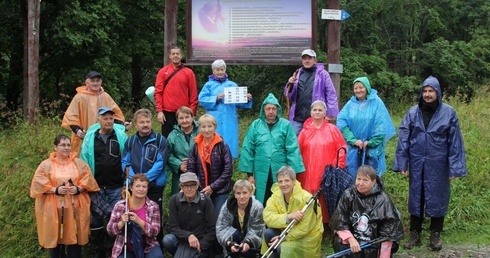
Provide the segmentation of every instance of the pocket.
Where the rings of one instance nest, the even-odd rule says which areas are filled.
[[[158,155],[158,150],[157,146],[152,144],[148,144],[146,147],[145,152],[145,160],[149,161],[149,162],[153,163],[156,161],[157,153]]]

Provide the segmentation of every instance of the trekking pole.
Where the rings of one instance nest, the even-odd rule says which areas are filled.
[[[129,189],[128,191],[129,183],[129,177],[126,177],[126,182],[125,197],[126,201],[125,206],[125,213],[127,214],[129,210],[128,206],[129,200]],[[124,258],[128,257],[127,256],[127,221],[125,224],[125,228],[124,245]]]
[[[61,198],[61,217],[60,234],[60,239],[63,239],[64,223],[64,209],[65,199],[65,195],[62,195]],[[64,185],[64,182],[61,184]]]
[[[75,234],[77,237],[78,239],[77,222],[77,218],[75,208],[75,197],[72,193],[71,195],[71,200],[73,213],[75,224],[74,222],[75,228]],[[68,181],[71,186],[75,186],[71,178]]]
[[[374,245],[388,240],[389,239],[385,237],[381,237],[370,241],[367,243],[360,245],[361,250],[370,247]],[[328,256],[325,257],[327,258],[336,258],[344,256],[352,253],[352,250],[350,248],[338,252]]]
[[[271,256],[272,254],[279,246],[286,237],[290,231],[294,226],[297,222],[297,220],[293,219],[274,242],[267,250],[263,255],[261,258],[267,258]],[[310,199],[302,209],[303,210],[300,211],[305,212],[310,205],[316,200],[322,188],[320,186],[320,188]]]

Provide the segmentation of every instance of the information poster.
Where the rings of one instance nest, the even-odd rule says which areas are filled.
[[[248,102],[247,93],[247,87],[243,86],[244,87],[225,87],[224,90],[224,103],[227,104],[246,103]]]
[[[188,60],[213,60],[217,59],[234,60],[298,60],[301,52],[305,49],[312,48],[313,23],[312,14],[312,0],[222,0],[218,1],[198,0],[191,0],[191,26],[192,30],[190,40],[191,45]]]

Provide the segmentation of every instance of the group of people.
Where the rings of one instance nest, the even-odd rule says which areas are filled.
[[[38,166],[31,185],[31,197],[36,198],[36,218],[40,245],[51,250],[51,257],[81,257],[81,246],[89,243],[100,257],[163,257],[162,247],[176,257],[207,257],[222,254],[223,249],[233,257],[255,257],[256,253],[274,246],[273,256],[296,257],[319,256],[323,232],[333,230],[335,250],[349,248],[356,256],[361,252],[367,257],[387,257],[396,250],[403,235],[400,215],[384,190],[380,177],[386,170],[385,145],[396,133],[388,111],[366,76],[355,79],[353,85],[354,95],[339,112],[336,92],[328,73],[317,60],[315,51],[308,49],[302,52],[302,66],[289,78],[284,90],[288,105],[288,119],[282,118],[282,108],[275,95],[269,94],[262,103],[259,117],[250,124],[243,141],[239,155],[237,108],[252,108],[252,94],[247,94],[247,103],[225,104],[224,87],[239,87],[227,77],[225,61],[217,60],[212,63],[212,74],[198,95],[194,72],[182,64],[182,49],[173,46],[169,55],[170,63],[158,72],[155,85],[154,98],[158,120],[162,126],[162,135],[152,130],[152,112],[144,108],[134,112],[133,123],[126,121],[121,110],[101,86],[103,77],[95,70],[87,74],[84,86],[80,86],[63,119],[62,126],[72,131],[72,137],[58,135],[54,142],[54,152]],[[410,222],[410,238],[404,247],[409,249],[421,245],[420,235],[424,213],[431,218],[430,248],[437,251],[442,248],[440,237],[449,201],[449,183],[451,179],[467,175],[464,148],[457,115],[451,107],[442,102],[442,91],[437,79],[431,76],[422,84],[418,105],[411,108],[400,125],[398,143],[393,170],[410,176],[409,202]],[[344,192],[334,213],[330,215],[326,199],[321,191],[326,165],[347,169],[355,183]],[[168,202],[169,213],[167,234],[163,235],[163,193],[167,181],[171,181],[171,198]],[[246,174],[246,179],[232,180],[234,160],[238,158],[238,170]],[[360,244],[384,237],[381,244],[375,248],[361,250]],[[274,245],[290,222],[294,225],[278,246]],[[195,122],[198,103],[207,111]],[[126,133],[133,125],[138,131],[129,138]],[[303,207],[311,198],[319,200],[307,206]]]

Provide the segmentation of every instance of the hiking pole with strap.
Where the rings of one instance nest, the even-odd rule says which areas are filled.
[[[72,193],[71,195],[71,199],[73,214],[74,218],[75,234],[77,237],[78,239],[77,223],[77,219],[75,207],[75,197]],[[68,181],[71,186],[75,186],[71,178]]]
[[[297,220],[293,219],[274,242],[267,250],[261,258],[267,258],[271,256],[272,254],[279,246],[286,237],[290,231],[294,226],[297,222]],[[310,205],[316,200],[318,196],[321,191],[321,186],[320,188],[310,199],[302,209],[303,210],[300,211],[305,212]]]
[[[125,206],[125,213],[127,214],[129,210],[128,206],[129,200],[129,189],[128,191],[129,183],[129,177],[126,177],[126,182],[125,197],[126,201]],[[126,221],[125,225],[125,229],[124,244],[124,258],[128,257],[127,256],[127,230],[128,226]]]
[[[381,237],[370,241],[367,243],[360,245],[361,250],[383,242],[388,240],[389,239],[385,237]],[[344,256],[352,253],[352,251],[349,247],[348,249],[343,250],[328,256],[325,257],[327,258],[336,258]]]

